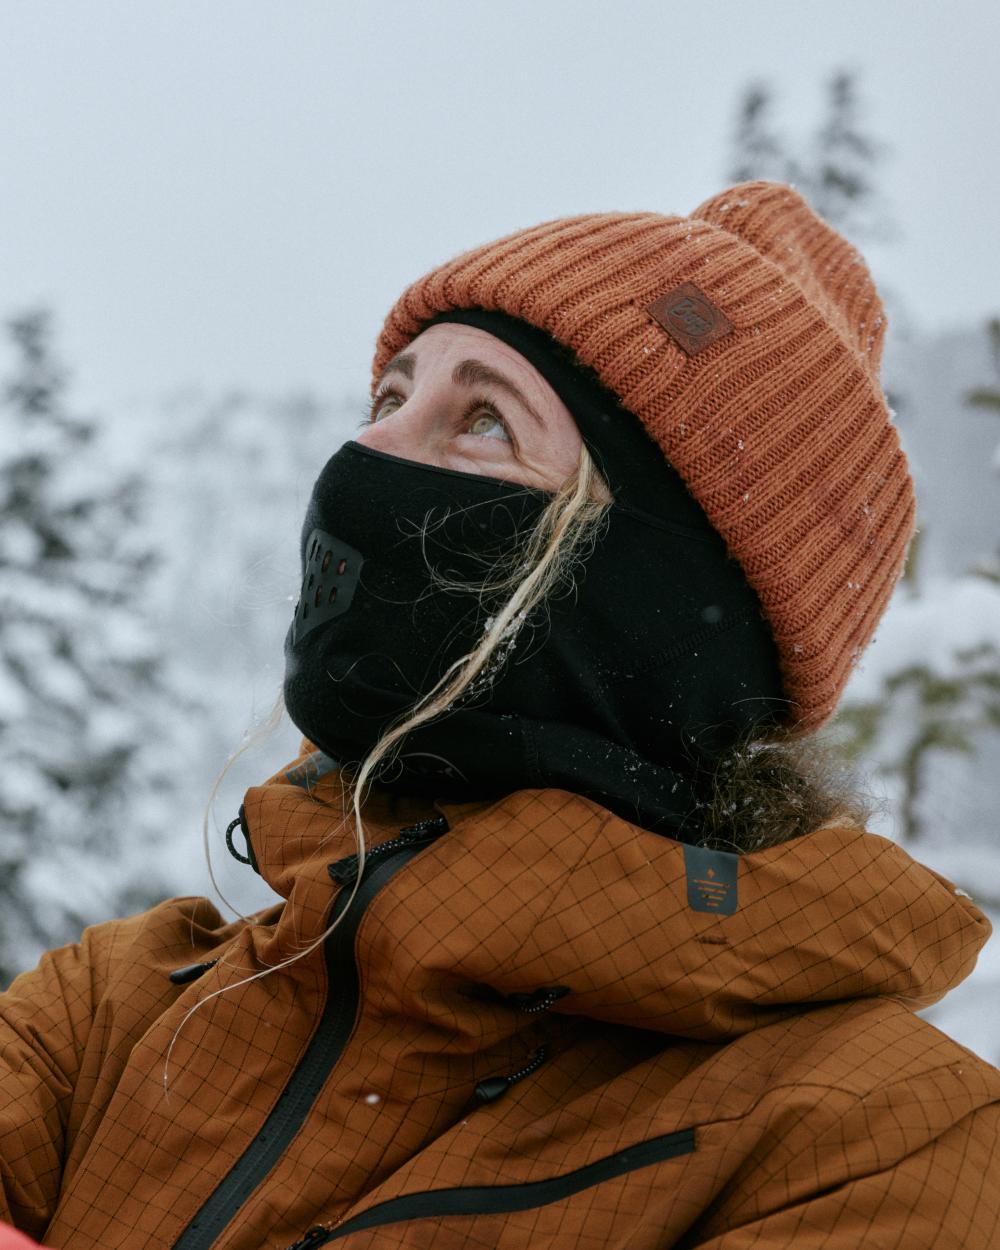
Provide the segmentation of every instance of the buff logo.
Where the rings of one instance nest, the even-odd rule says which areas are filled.
[[[713,325],[713,319],[709,314],[704,302],[687,295],[682,300],[670,306],[668,314],[672,325],[679,327],[682,332],[688,336],[702,338],[710,331]]]
[[[693,283],[684,283],[649,305],[646,310],[687,355],[695,355],[733,332],[735,328],[721,310]]]

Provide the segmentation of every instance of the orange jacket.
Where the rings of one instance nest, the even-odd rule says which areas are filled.
[[[582,798],[557,790],[521,791],[495,802],[435,809],[381,797],[369,804],[367,829],[374,848],[340,929],[308,957],[218,996],[209,996],[289,957],[319,935],[352,894],[352,863],[353,835],[341,818],[341,783],[317,752],[246,795],[246,822],[260,872],[287,901],[251,919],[225,925],[206,899],[174,899],[138,916],[88,929],[80,944],[50,953],[3,996],[0,1107],[1,1216],[50,1246],[86,1250],[260,1250],[265,1247],[601,1248],[715,1250],[758,1248],[993,1250],[1000,1244],[1000,1074],[912,1013],[969,974],[990,927],[970,901],[887,839],[839,826],[743,857],[694,850],[641,830]]]

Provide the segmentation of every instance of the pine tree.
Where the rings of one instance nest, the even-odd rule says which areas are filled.
[[[53,358],[51,316],[37,309],[6,322],[16,362],[0,393],[0,829],[0,977],[5,981],[46,948],[77,937],[83,924],[144,906],[165,892],[151,867],[169,834],[170,784],[159,762],[181,706],[169,689],[143,605],[144,588],[153,565],[151,553],[133,540],[141,501],[140,482],[113,470],[97,425],[74,414],[66,404],[66,377]]]
[[[861,123],[859,93],[854,73],[844,69],[833,71],[826,85],[826,114],[810,139],[804,140],[800,155],[772,121],[775,94],[772,86],[759,79],[748,84],[739,103],[728,177],[733,182],[763,179],[784,182],[798,190],[826,222],[856,243],[895,240],[900,235],[877,188],[877,167],[890,148],[866,132]],[[896,291],[880,280],[878,287],[890,321],[901,338],[911,334],[909,318]],[[896,420],[906,409],[901,395],[887,388],[885,396]]]
[[[987,622],[1000,618],[1000,611],[979,611],[983,636],[975,645],[954,647],[934,664],[929,662],[911,663],[884,676],[878,699],[849,704],[837,719],[848,753],[878,758],[877,772],[900,783],[899,835],[903,841],[918,841],[925,831],[921,808],[927,794],[929,770],[934,757],[942,752],[977,757],[982,741],[1000,730],[1000,635]],[[986,584],[994,600],[1000,590],[1000,547],[992,563],[969,569],[965,576]],[[1000,388],[981,386],[965,391],[964,400],[970,406],[1000,412]],[[911,602],[917,604],[921,598],[917,572],[917,542],[915,538],[908,562]],[[993,360],[1000,375],[1000,318],[992,318],[987,326]]]
[[[896,237],[896,230],[878,193],[876,181],[877,163],[889,151],[886,145],[865,132],[861,124],[858,86],[851,71],[835,70],[827,84],[827,114],[799,157],[792,151],[771,120],[775,93],[767,83],[756,79],[747,86],[740,102],[733,138],[734,156],[728,173],[732,182],[761,179],[785,182],[799,190],[823,219],[855,242],[886,241]]]
[[[822,217],[856,242],[888,241],[895,237],[896,229],[878,192],[875,175],[878,161],[888,152],[888,147],[865,132],[859,120],[860,107],[856,82],[851,72],[842,70],[834,73],[828,83],[827,116],[814,135],[804,178],[804,191]]]
[[[773,92],[767,82],[756,80],[748,85],[741,101],[733,140],[735,155],[728,179],[734,183],[756,180],[778,181],[798,185],[804,176],[797,162],[786,150],[783,141],[772,124]]]
[[[966,392],[965,401],[969,406],[985,409],[1000,415],[1000,382],[990,387],[983,386],[974,388]],[[991,318],[987,325],[987,330],[995,371],[1000,379],[1000,317]],[[1000,443],[993,455],[993,466],[1000,472]]]
[[[970,406],[981,407],[1000,414],[1000,381],[990,387],[977,387],[970,390],[966,393],[966,401]],[[995,371],[1000,380],[1000,317],[994,317],[987,324],[987,330]]]
[[[878,699],[847,704],[837,717],[837,732],[847,754],[854,759],[865,757],[879,775],[898,780],[900,792],[897,835],[902,843],[918,842],[926,833],[921,809],[927,793],[929,768],[933,756],[942,752],[976,756],[978,740],[985,731],[1000,731],[1000,646],[987,638],[974,646],[955,649],[946,671],[927,662],[909,665],[885,676]]]

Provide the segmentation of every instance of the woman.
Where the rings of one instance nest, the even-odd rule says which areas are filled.
[[[798,767],[809,733],[827,720],[899,577],[914,518],[911,483],[878,379],[884,315],[863,260],[788,186],[754,181],[718,194],[686,218],[611,213],[550,222],[460,256],[409,287],[389,314],[375,350],[372,420],[320,472],[302,532],[302,595],[286,643],[285,704],[306,739],[298,761],[248,794],[229,844],[288,901],[247,921],[224,925],[207,899],[174,899],[138,917],[98,926],[15,982],[3,1001],[2,1160],[6,1219],[52,1247],[480,1247],[990,1247],[1000,1235],[1000,1074],[912,1014],[968,974],[990,928],[971,902],[892,843],[863,831],[857,806]]]

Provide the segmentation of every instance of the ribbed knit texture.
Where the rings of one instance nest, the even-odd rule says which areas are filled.
[[[903,567],[916,513],[912,482],[879,380],[885,313],[863,258],[788,185],[757,180],[735,186],[702,203],[688,218],[641,213],[593,214],[547,222],[460,255],[409,286],[391,310],[377,342],[372,377],[438,313],[458,308],[499,309],[548,331],[593,369],[643,425],[684,479],[754,586],[775,636],[789,705],[788,723],[802,730],[815,729],[832,715],[852,669],[874,632]],[[646,311],[649,304],[686,281],[695,284],[733,325],[735,331],[690,357]]]

